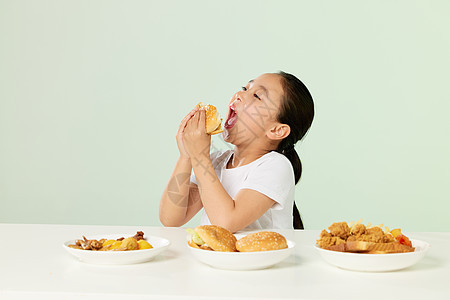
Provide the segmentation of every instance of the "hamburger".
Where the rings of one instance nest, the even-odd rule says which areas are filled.
[[[222,227],[214,225],[201,225],[203,226],[198,226],[193,229],[187,229],[191,234],[190,240],[188,242],[189,245],[194,248],[209,250],[225,252],[236,252],[236,237],[228,230]]]
[[[282,235],[276,232],[268,231],[262,231],[260,232],[252,233],[245,236],[240,239],[236,242],[236,247],[239,252],[248,252],[263,251],[278,250],[288,248],[287,242],[286,238]]]
[[[205,110],[206,132],[211,135],[217,134],[223,132],[223,129],[221,125],[222,120],[215,106],[209,104],[205,104],[201,102],[196,105],[197,108],[202,108]]]

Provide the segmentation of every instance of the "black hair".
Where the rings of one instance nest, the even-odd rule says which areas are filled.
[[[290,129],[290,134],[279,143],[276,151],[286,156],[291,163],[294,171],[295,181],[295,185],[299,182],[302,172],[302,166],[301,161],[294,147],[297,141],[301,140],[308,131],[311,126],[314,116],[314,104],[312,96],[303,82],[293,75],[281,71],[276,74],[281,76],[284,93],[277,119],[280,123],[289,125]],[[295,229],[304,229],[300,214],[294,200],[293,215],[293,224]]]

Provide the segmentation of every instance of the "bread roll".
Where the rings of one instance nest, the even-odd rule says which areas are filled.
[[[211,135],[217,134],[223,132],[221,125],[222,120],[215,106],[208,104],[204,104],[203,102],[199,102],[196,107],[198,108],[202,108],[205,110],[206,120],[206,132]]]
[[[215,251],[230,252],[236,252],[236,238],[231,232],[224,228],[219,226],[213,225],[203,225],[195,227],[195,232],[197,232],[203,241],[211,248]]]
[[[287,242],[284,236],[278,233],[269,231],[262,231],[260,232],[252,233],[240,239],[236,242],[236,247],[238,251],[243,252],[266,251],[283,249],[288,248]]]

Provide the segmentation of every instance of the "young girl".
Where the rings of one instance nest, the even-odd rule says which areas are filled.
[[[223,134],[224,140],[234,145],[234,149],[210,153],[211,136],[206,133],[205,124],[205,110],[194,108],[181,122],[176,138],[180,156],[166,188],[161,198],[159,214],[160,220],[164,226],[182,226],[204,207],[201,223],[219,225],[232,231],[285,228],[303,228],[294,200],[294,191],[301,174],[301,163],[294,147],[295,143],[303,137],[310,127],[314,116],[314,106],[312,98],[306,86],[294,76],[283,72],[264,74],[252,80],[231,98]]]

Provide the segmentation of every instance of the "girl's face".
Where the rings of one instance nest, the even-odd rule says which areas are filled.
[[[265,138],[267,131],[275,125],[278,124],[277,117],[284,93],[280,75],[267,73],[260,76],[253,80],[251,80],[239,91],[233,95],[230,101],[227,118],[224,125],[224,131],[223,136],[225,141],[232,143],[236,145],[243,144],[249,144],[258,140]]]

